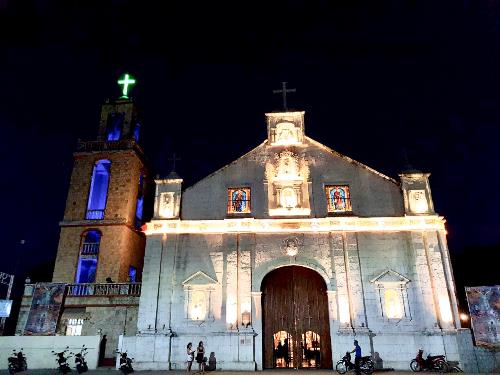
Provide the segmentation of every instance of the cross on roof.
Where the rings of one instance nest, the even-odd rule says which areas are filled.
[[[286,95],[287,93],[296,92],[296,89],[287,89],[286,86],[287,82],[282,82],[282,89],[280,90],[273,90],[273,93],[282,93],[284,111],[287,111],[287,104]]]
[[[175,151],[170,159],[169,157],[168,159],[169,161],[173,161],[173,165],[172,172],[174,172],[176,168],[176,161],[178,161],[182,160],[181,158],[177,158],[176,155]]]
[[[123,78],[117,81],[117,82],[119,85],[123,85],[122,92],[122,97],[120,98],[128,98],[128,95],[129,85],[134,85],[136,82],[134,78],[128,74],[124,74]]]

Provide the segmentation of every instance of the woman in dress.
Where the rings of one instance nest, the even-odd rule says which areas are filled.
[[[202,341],[200,341],[198,347],[197,346],[197,351],[196,360],[199,365],[199,373],[204,374],[205,367],[204,358],[205,354],[205,349]]]
[[[192,344],[190,341],[187,346],[187,372],[189,373],[191,372],[191,368],[194,357],[194,352],[195,352],[192,348]]]

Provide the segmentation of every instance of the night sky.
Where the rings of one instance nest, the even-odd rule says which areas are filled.
[[[100,108],[105,99],[119,97],[118,76],[127,71],[138,81],[131,93],[144,118],[142,143],[156,174],[168,175],[173,151],[182,158],[177,169],[187,187],[260,144],[266,138],[265,112],[280,109],[281,98],[271,92],[285,81],[298,92],[289,96],[289,106],[306,112],[306,135],[393,178],[405,167],[405,149],[411,166],[431,173],[430,182],[436,211],[447,219],[449,241],[459,292],[466,285],[490,285],[500,283],[493,257],[500,249],[498,210],[500,206],[500,173],[498,152],[500,148],[500,6],[491,1],[404,0],[384,1],[347,1],[305,0],[265,2],[202,2],[158,2],[169,6],[128,1],[0,1],[0,145],[2,214],[0,218],[2,233],[0,271],[17,273],[21,282],[28,273],[35,280],[50,280],[59,236],[58,222],[62,219],[77,138],[90,141],[96,137]]]

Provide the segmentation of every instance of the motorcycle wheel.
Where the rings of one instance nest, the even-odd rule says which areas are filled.
[[[422,371],[422,367],[421,366],[417,361],[418,360],[413,359],[410,364],[410,369],[414,372],[418,372]]]
[[[457,365],[455,366],[453,366],[451,370],[451,372],[463,372],[463,370]]]
[[[336,365],[336,371],[340,374],[344,374],[348,371],[347,370],[345,363],[341,360],[342,361],[338,361]]]
[[[447,372],[449,371],[449,367],[446,361],[442,360],[437,360],[434,366],[434,367],[438,372],[443,373]]]
[[[372,374],[374,371],[374,366],[372,361],[368,361],[364,363],[364,364],[360,366],[360,370],[365,374]]]

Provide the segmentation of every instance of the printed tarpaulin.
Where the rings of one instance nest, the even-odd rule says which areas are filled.
[[[466,294],[471,318],[471,322],[475,340],[477,346],[493,347],[496,348],[500,347],[499,333],[500,325],[500,286],[482,286],[480,287],[466,287]]]
[[[24,331],[24,335],[55,335],[65,295],[66,284],[62,283],[37,283],[33,292],[33,299]]]

